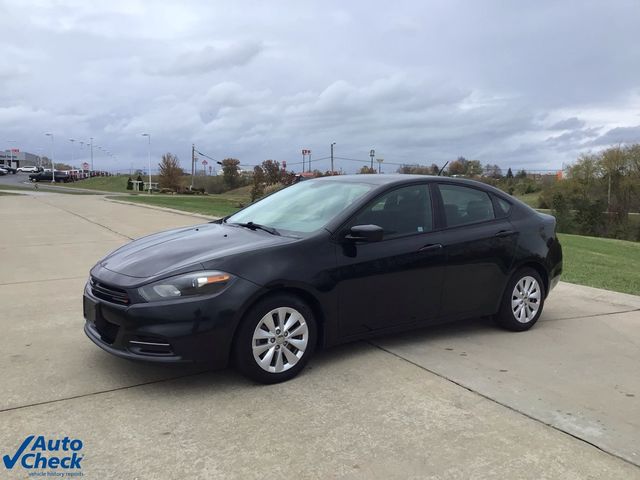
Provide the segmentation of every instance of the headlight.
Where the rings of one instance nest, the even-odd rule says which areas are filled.
[[[209,295],[219,293],[227,287],[233,278],[230,274],[218,271],[201,271],[172,277],[140,287],[138,291],[141,296],[149,302],[174,298],[198,295]]]

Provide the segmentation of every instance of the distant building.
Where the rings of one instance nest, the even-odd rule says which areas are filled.
[[[27,152],[20,151],[17,149],[0,151],[0,165],[7,165],[16,168],[23,166],[38,166],[42,163],[46,164],[50,162],[47,157],[43,157]]]

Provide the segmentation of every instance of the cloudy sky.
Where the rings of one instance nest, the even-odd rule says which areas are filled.
[[[337,166],[351,172],[362,165],[349,159],[367,159],[371,147],[385,160],[386,171],[396,170],[392,163],[442,163],[460,156],[514,168],[555,169],[584,152],[620,142],[640,142],[640,4],[637,0],[579,1],[366,1],[172,1],[0,0],[0,146],[48,154],[51,142],[44,132],[54,132],[56,160],[70,160],[72,138],[86,142],[90,139],[114,154],[114,159],[96,151],[95,168],[128,169],[146,164],[147,144],[142,132],[151,132],[153,161],[167,150],[177,154],[189,169],[191,144],[216,159],[236,157],[249,166],[270,158],[287,161],[292,168],[300,169],[301,148],[310,148],[316,160],[328,156],[331,142],[336,142]],[[76,142],[75,157],[88,157]],[[316,166],[328,169],[328,160],[318,160]]]

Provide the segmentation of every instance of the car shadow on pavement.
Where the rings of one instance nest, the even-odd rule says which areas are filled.
[[[274,388],[255,383],[243,377],[231,365],[226,368],[214,370],[204,365],[157,365],[126,360],[94,352],[102,356],[96,364],[105,369],[104,373],[110,376],[129,378],[131,383],[123,388],[141,387],[151,389],[155,394],[170,393],[176,396],[176,384],[184,395],[222,393],[237,390],[244,390],[248,388]],[[399,346],[406,344],[424,343],[424,348],[429,348],[431,342],[437,340],[456,339],[488,332],[492,330],[498,334],[502,331],[488,318],[476,318],[457,322],[426,327],[404,333],[374,337],[369,340],[353,342],[317,351],[314,357],[307,366],[303,374],[286,383],[288,386],[300,382],[321,385],[325,382],[326,375],[354,375],[353,370],[346,367],[350,364],[361,362],[365,356],[381,352],[380,344]]]

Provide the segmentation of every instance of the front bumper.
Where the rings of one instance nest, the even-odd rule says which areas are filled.
[[[89,284],[85,287],[83,299],[83,311],[85,319],[84,331],[93,342],[107,352],[122,358],[160,363],[206,362],[219,369],[227,365],[234,333],[242,313],[241,308],[258,289],[256,285],[241,279],[237,279],[220,295],[198,298],[194,297],[169,301],[121,305],[109,302],[95,296]]]

